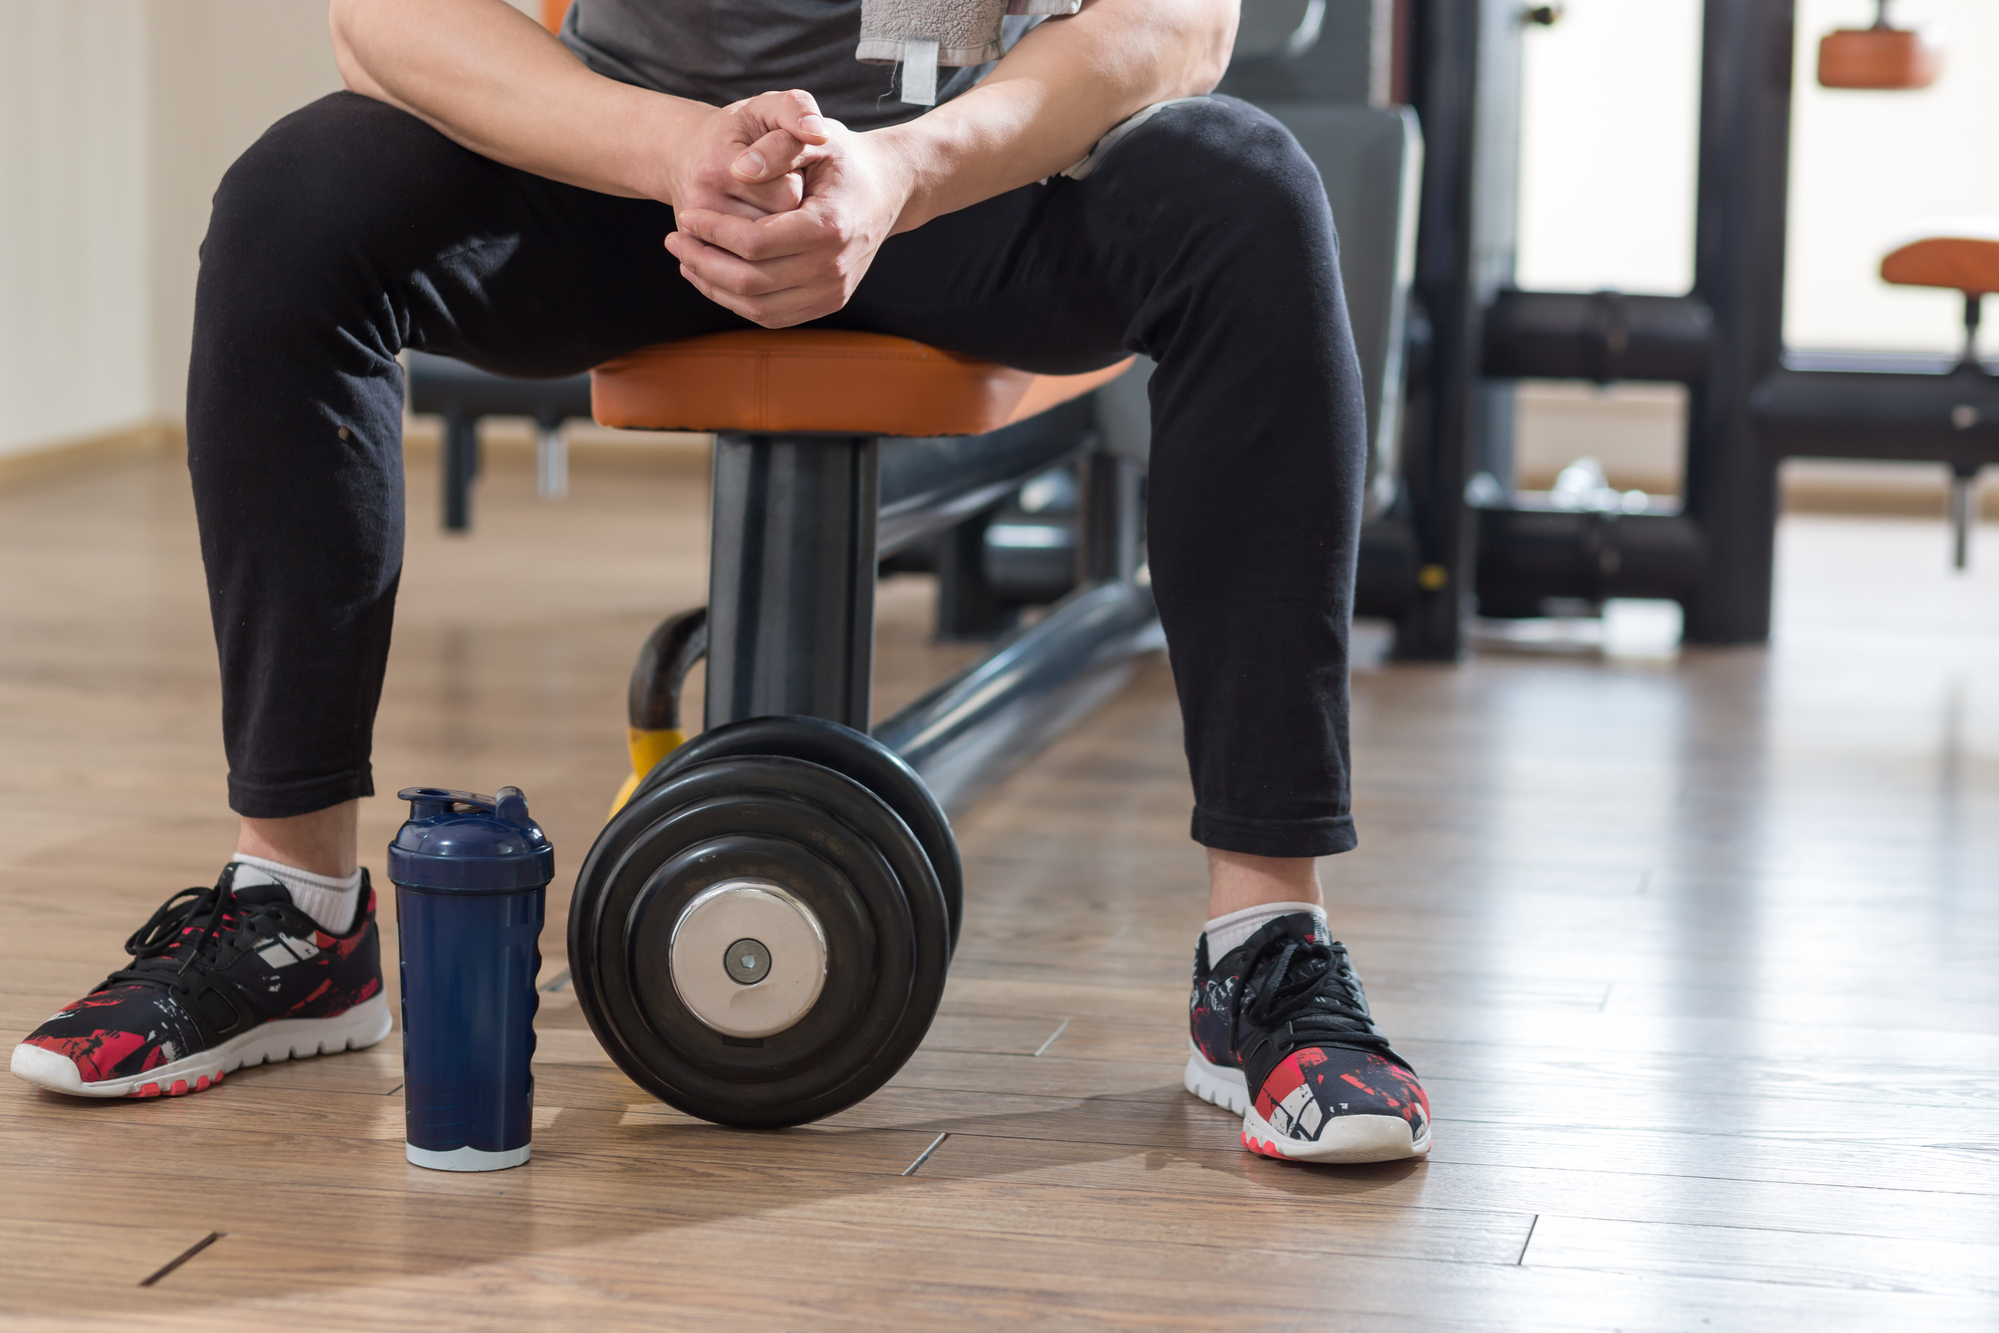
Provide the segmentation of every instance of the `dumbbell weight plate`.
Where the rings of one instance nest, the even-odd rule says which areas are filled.
[[[676,1107],[721,1123],[763,1127],[802,1123],[840,1110],[872,1093],[913,1054],[936,1011],[948,958],[948,923],[943,894],[927,855],[902,819],[865,786],[829,769],[794,759],[760,756],[694,764],[643,787],[602,833],[580,872],[570,920],[570,959],[579,1002],[606,1051],[641,1086]],[[825,941],[825,972],[820,992],[793,1025],[756,1037],[734,1035],[705,1022],[687,998],[717,980],[697,974],[676,986],[673,939],[705,892],[759,881],[776,885],[810,916]],[[718,951],[710,965],[723,977],[726,961]]]
[[[827,855],[786,836],[807,830],[818,817],[798,804],[733,793],[681,807],[648,830],[613,872],[601,951],[606,1012],[617,1014],[626,1047],[656,1068],[662,1060],[687,1066],[679,1081],[692,1089],[696,1074],[728,1084],[741,1081],[770,1082],[806,1075],[831,1085],[885,1046],[906,1008],[914,976],[913,919],[885,862],[843,873],[839,865],[868,861],[871,850],[858,840]],[[709,960],[714,972],[675,976],[673,942],[697,899],[710,888],[742,879],[777,882],[812,914],[826,941],[825,976],[813,1003],[790,1025],[750,1041],[712,1026],[688,1000],[688,992],[727,974],[719,947]],[[824,826],[808,835],[824,843]]]
[[[930,859],[944,893],[950,915],[950,944],[954,952],[963,916],[963,874],[957,847],[947,818],[926,785],[901,757],[863,733],[827,720],[800,716],[771,716],[728,723],[698,735],[667,755],[638,786],[639,793],[691,766],[720,758],[766,755],[800,759],[841,773],[873,791],[906,823]]]

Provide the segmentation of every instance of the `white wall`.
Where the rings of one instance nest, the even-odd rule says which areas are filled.
[[[1701,27],[1701,0],[1566,0],[1564,17],[1551,28],[1528,27],[1524,49],[1518,282],[1528,289],[1682,293],[1691,286]]]
[[[277,117],[339,86],[321,0],[0,0],[0,455],[181,417],[198,248],[213,190],[229,163]]]
[[[147,147],[151,168],[149,249],[152,353],[150,391],[154,411],[177,420],[182,417],[199,245],[207,227],[212,195],[227,167],[276,119],[342,86],[328,36],[326,0],[151,0],[148,31],[151,86]]]
[[[0,0],[0,453],[131,425],[153,411],[148,316],[145,0],[65,0],[55,4]]]

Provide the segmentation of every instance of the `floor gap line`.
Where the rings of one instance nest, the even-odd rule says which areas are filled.
[[[948,1131],[939,1134],[921,1154],[900,1174],[904,1177],[911,1176],[928,1160],[935,1151],[950,1135]]]
[[[571,981],[571,968],[565,967],[558,972],[551,980],[539,988],[544,993],[557,993]]]
[[[220,1239],[227,1233],[211,1232],[137,1284],[142,1288],[151,1287]]]
[[[1033,1056],[1038,1057],[1044,1054],[1072,1023],[1071,1019],[1065,1017],[1054,1032],[1034,1051]]]

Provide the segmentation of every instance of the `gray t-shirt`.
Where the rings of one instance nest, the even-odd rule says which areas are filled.
[[[861,0],[574,0],[559,36],[590,69],[618,81],[720,106],[767,91],[802,88],[812,93],[825,114],[861,131],[912,118],[925,108],[899,102],[894,83],[895,67],[858,61]],[[990,66],[955,69],[939,89],[939,103],[976,82]],[[1032,21],[1006,20],[1009,46]]]

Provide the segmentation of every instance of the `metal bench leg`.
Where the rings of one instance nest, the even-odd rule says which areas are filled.
[[[1100,450],[1087,455],[1081,463],[1082,491],[1077,549],[1079,585],[1106,582],[1131,582],[1142,560],[1143,539],[1142,472],[1135,464],[1111,452]]]
[[[537,419],[538,436],[536,454],[537,495],[544,500],[560,500],[565,498],[568,490],[568,449],[560,418],[551,416]]]
[[[1949,500],[1949,517],[1952,529],[1953,568],[1961,572],[1968,567],[1970,535],[1978,517],[1978,469],[1973,465],[1954,468],[1950,479]]]
[[[985,538],[995,511],[987,510],[938,535],[936,550],[936,572],[938,583],[936,638],[946,642],[990,640],[1013,628],[1018,620],[1018,608],[1002,605],[985,571]]]
[[[442,453],[443,526],[447,531],[464,532],[471,527],[471,487],[480,470],[480,453],[477,416],[451,411],[445,414],[444,447]]]
[[[865,733],[869,726],[879,494],[879,448],[873,437],[723,436],[716,442],[706,714],[707,727],[760,715],[803,715],[829,719]]]

